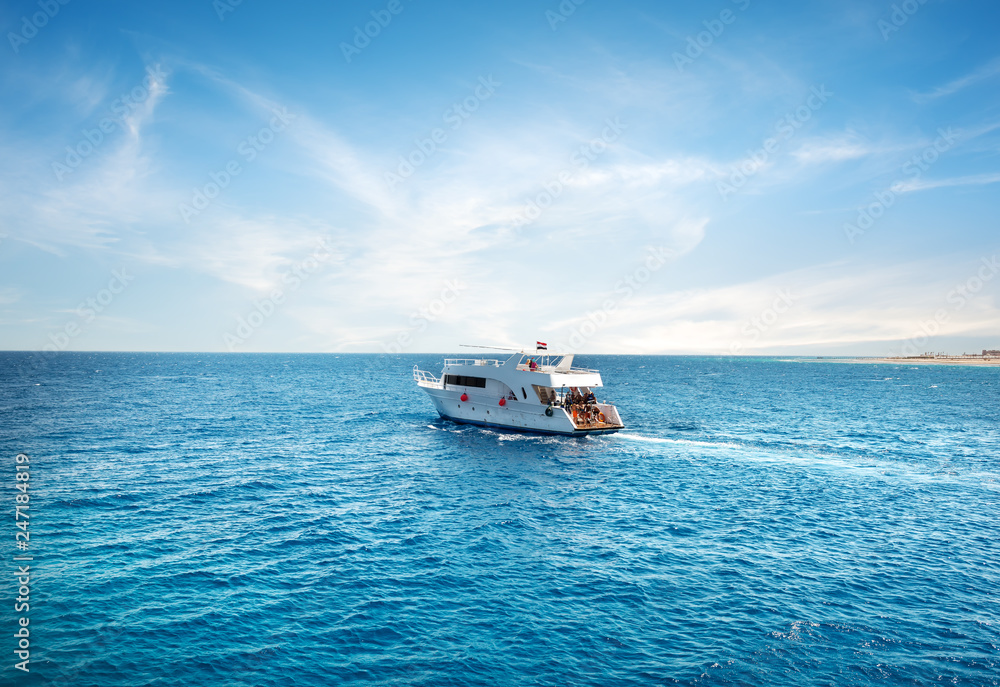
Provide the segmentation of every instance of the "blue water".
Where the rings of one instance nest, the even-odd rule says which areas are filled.
[[[63,353],[46,359],[0,352],[0,441],[5,484],[13,484],[14,454],[25,450],[31,458],[31,674],[13,670],[14,574],[4,574],[0,638],[2,684],[91,685],[997,685],[1000,679],[1000,369],[673,357],[580,356],[579,365],[602,369],[605,398],[618,404],[628,430],[602,437],[564,438],[507,433],[443,422],[411,380],[412,365],[437,372],[442,356],[110,354]],[[14,569],[13,519],[8,517],[5,571]],[[13,513],[14,489],[4,489],[4,512]]]

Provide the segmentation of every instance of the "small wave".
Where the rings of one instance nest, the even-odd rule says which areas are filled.
[[[993,473],[983,472],[961,474],[944,472],[936,470],[930,472],[911,466],[882,460],[872,456],[858,455],[846,447],[822,446],[794,443],[782,445],[753,442],[705,441],[646,436],[632,433],[620,433],[613,436],[643,443],[733,451],[737,451],[740,458],[746,461],[770,463],[781,463],[806,467],[845,470],[892,480],[901,479],[924,482],[946,479],[971,480],[985,485],[997,476]]]
[[[653,437],[646,437],[641,435],[629,433],[619,433],[617,437],[639,441],[643,441],[653,443],[671,443],[671,440]]]
[[[728,442],[718,442],[702,441],[686,439],[676,439],[657,437],[649,437],[641,435],[629,433],[620,433],[612,436],[650,443],[696,446],[711,448],[742,448],[743,446],[739,444]]]

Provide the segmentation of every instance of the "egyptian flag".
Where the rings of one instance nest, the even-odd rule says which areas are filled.
[[[547,350],[547,344],[542,342],[536,341],[536,350]]]

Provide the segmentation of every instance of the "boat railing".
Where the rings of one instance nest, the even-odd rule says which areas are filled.
[[[520,364],[515,368],[519,371],[528,371],[539,372],[549,374],[599,374],[599,370],[593,369],[577,368],[573,368],[562,370],[557,369],[557,366],[549,365],[538,365],[533,371],[528,364]]]
[[[444,362],[445,366],[460,366],[464,365],[473,366],[489,366],[500,367],[500,361],[495,359],[445,359]]]
[[[413,377],[419,386],[434,387],[440,388],[442,385],[441,380],[434,375],[426,371],[420,370],[414,365],[413,372]]]
[[[605,414],[606,422],[613,425],[621,425],[623,424],[617,409],[613,404],[604,403],[602,404],[597,404],[598,409]]]

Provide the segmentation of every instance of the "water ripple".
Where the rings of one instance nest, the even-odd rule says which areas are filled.
[[[5,353],[0,398],[5,446],[32,453],[32,544],[37,544],[32,610],[32,680],[51,685],[276,685],[280,684],[531,685],[997,684],[1000,673],[1000,370],[802,364],[795,361],[620,356],[579,361],[603,371],[609,399],[619,404],[630,428],[620,434],[578,439],[508,433],[439,421],[407,376],[414,363],[433,369],[439,360],[418,356],[297,356],[125,354],[67,354],[55,357],[42,379],[17,374],[25,355]]]

